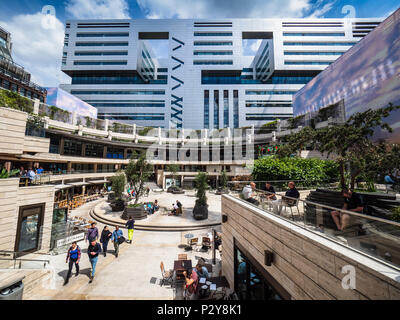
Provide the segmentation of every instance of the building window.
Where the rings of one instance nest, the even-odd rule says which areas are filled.
[[[239,107],[238,90],[234,90],[233,93],[233,114],[234,128],[239,128]]]
[[[77,156],[82,156],[82,142],[68,139],[65,139],[64,142],[64,148],[63,153],[64,155]]]
[[[288,33],[284,32],[283,35],[286,36],[345,36],[345,33]]]
[[[129,33],[77,33],[77,37],[125,37],[129,36]]]
[[[43,224],[44,213],[45,209],[45,203],[25,206],[19,207],[19,216],[18,220],[16,242],[14,251],[18,252],[25,253],[33,252],[38,250],[40,245],[39,241],[40,237],[41,228]]]
[[[224,124],[224,128],[230,127],[229,126],[229,97],[228,90],[224,90]]]
[[[127,65],[127,61],[74,61],[74,65]]]
[[[232,36],[232,32],[194,32],[194,36]]]
[[[358,42],[284,42],[283,44],[286,46],[351,46],[357,43]]]
[[[284,64],[287,65],[329,65],[333,62],[331,61],[285,61]]]
[[[128,42],[92,42],[78,42],[77,41],[76,46],[128,46]]]
[[[219,92],[218,90],[214,90],[214,129],[220,128],[219,127]]]
[[[205,90],[204,93],[204,128],[209,129],[209,90]]]
[[[232,55],[233,53],[233,51],[194,51],[193,55]]]
[[[241,251],[235,243],[234,248],[234,276],[235,292],[237,292],[240,300],[282,300],[287,299],[291,296],[285,292],[284,296],[279,293],[277,289],[273,287],[271,279],[268,279],[264,276],[266,272],[261,270],[262,268],[254,258],[252,259],[244,254],[242,250]],[[283,288],[280,288],[280,292],[283,289]]]
[[[195,41],[194,44],[194,46],[232,46],[233,44],[233,42],[231,41]]]
[[[195,60],[194,62],[193,60],[193,65],[232,65],[233,63],[233,61],[231,60]]]

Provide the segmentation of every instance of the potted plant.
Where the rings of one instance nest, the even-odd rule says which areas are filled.
[[[193,211],[193,216],[196,220],[200,220],[207,219],[208,217],[208,206],[207,202],[206,191],[208,187],[207,180],[207,174],[203,172],[200,172],[196,177],[195,182],[197,191],[196,196],[196,200],[195,205]]]
[[[111,178],[112,184],[112,188],[114,192],[115,196],[115,200],[112,201],[110,205],[112,209],[112,211],[123,211],[125,207],[125,202],[122,198],[122,195],[125,188],[126,182],[126,178],[124,173],[123,172],[119,172],[118,174],[112,177]]]
[[[228,184],[228,178],[224,169],[221,173],[220,180],[220,186],[219,186],[217,191],[216,194],[227,194],[229,193]]]
[[[177,173],[179,169],[179,165],[175,164],[170,164],[166,167],[166,171],[169,172],[171,172],[172,182],[172,186],[167,189],[167,192],[171,192],[174,193],[174,191],[181,191],[181,187],[180,189],[177,185],[176,187],[176,181]],[[175,188],[170,188],[173,187]]]
[[[139,159],[135,160],[132,156],[125,171],[126,176],[129,184],[134,188],[135,192],[134,203],[125,208],[122,218],[126,220],[129,216],[133,216],[135,220],[136,219],[142,219],[147,217],[147,214],[142,203],[139,202],[140,197],[145,193],[145,184],[150,176],[152,172],[152,167],[146,160],[146,153],[142,152]]]

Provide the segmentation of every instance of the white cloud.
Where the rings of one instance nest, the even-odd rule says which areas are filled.
[[[67,4],[65,9],[67,14],[71,16],[71,18],[78,19],[129,19],[129,7],[126,0],[70,0]]]
[[[321,8],[320,9],[316,9],[313,13],[306,17],[307,18],[323,18],[325,13],[331,10],[336,1],[336,0],[335,1],[327,3]]]
[[[11,37],[13,45],[12,54],[14,61],[24,67],[32,75],[31,80],[42,86],[57,86],[61,82],[69,82],[69,77],[61,72],[61,62],[64,34],[64,25],[56,17],[51,16],[50,20],[46,20],[44,15],[40,13],[35,14],[17,15],[13,17],[8,21],[0,21],[0,25],[11,33]]]
[[[147,18],[151,17],[164,18],[256,18],[302,17],[313,8],[310,0],[283,0],[277,1],[255,0],[244,2],[241,0],[222,1],[216,0],[137,0],[137,2]]]

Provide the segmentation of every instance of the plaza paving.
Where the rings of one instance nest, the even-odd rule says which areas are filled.
[[[64,300],[79,299],[87,300],[96,299],[149,299],[153,300],[162,299],[179,299],[180,297],[175,297],[173,289],[169,286],[160,287],[159,282],[161,278],[160,262],[163,261],[166,269],[171,269],[179,253],[186,253],[194,266],[200,256],[210,262],[212,253],[210,249],[208,253],[198,252],[185,252],[181,245],[188,242],[184,236],[187,232],[159,232],[135,230],[133,244],[121,244],[119,257],[115,259],[113,244],[109,242],[109,253],[106,257],[100,256],[96,269],[96,274],[93,283],[89,284],[90,265],[86,249],[89,244],[82,240],[78,243],[82,250],[80,266],[82,272],[76,278],[74,269],[68,285],[62,286],[67,272],[67,264],[65,263],[66,253],[52,256],[50,266],[54,271],[53,278],[48,286],[37,291],[30,299],[60,299]],[[167,216],[158,213],[148,219],[149,222],[156,223],[165,219],[174,219],[173,223],[197,223],[190,215],[189,207],[194,205],[195,198],[185,195],[155,194],[151,193],[148,198],[144,198],[143,201],[151,201],[155,196],[159,201],[161,206],[170,206],[174,200],[179,199],[187,210],[184,215],[179,217]],[[71,216],[79,216],[91,219],[89,211],[105,202],[101,199],[71,211]],[[220,196],[208,194],[212,221],[216,220],[219,212],[220,216]],[[212,229],[202,229],[189,232],[196,236],[206,236]],[[218,275],[220,268],[220,257],[217,251],[217,263],[213,267],[213,274]],[[101,232],[104,225],[98,222],[97,226]],[[127,236],[127,230],[123,228],[124,236]]]
[[[143,220],[136,221],[136,226],[186,226],[190,227],[214,224],[219,224],[221,221],[221,196],[207,191],[208,206],[208,219],[200,220],[195,220],[192,213],[196,198],[195,195],[195,191],[185,191],[185,194],[173,194],[165,192],[158,193],[151,191],[149,196],[141,198],[141,202],[154,202],[154,200],[158,200],[161,210]],[[112,212],[109,203],[104,201],[95,206],[94,210],[97,216],[125,224],[126,220],[121,219],[122,212]],[[183,204],[183,214],[179,216],[169,216],[166,214],[172,210],[172,204],[176,202],[177,199]]]

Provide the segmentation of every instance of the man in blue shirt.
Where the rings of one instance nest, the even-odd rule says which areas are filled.
[[[200,278],[204,278],[209,279],[210,277],[209,273],[206,267],[201,265],[202,264],[197,264],[196,266],[196,270],[198,275]]]
[[[116,226],[116,228],[112,235],[111,239],[114,245],[115,250],[115,254],[116,258],[118,257],[119,249],[119,243],[120,239],[123,235],[122,230],[119,229],[119,226]]]

